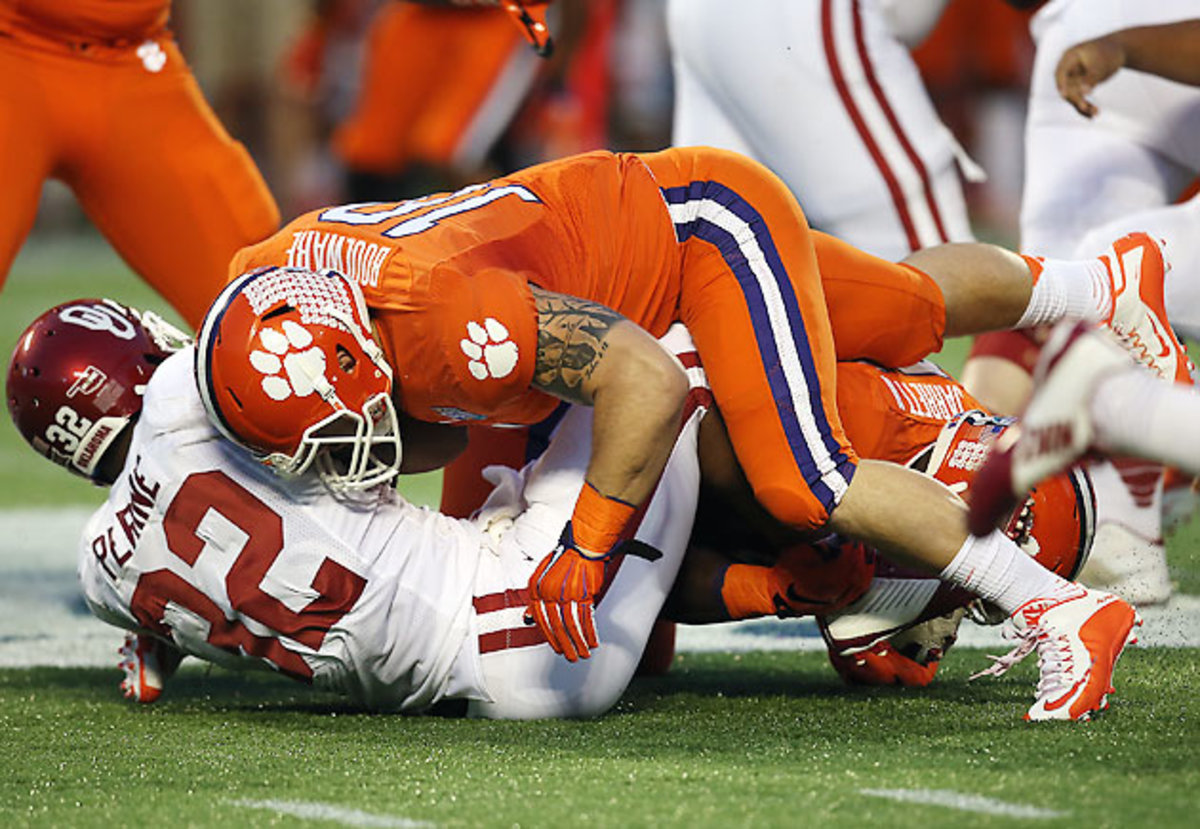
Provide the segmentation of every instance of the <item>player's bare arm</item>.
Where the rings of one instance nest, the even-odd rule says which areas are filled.
[[[670,454],[687,390],[687,379],[681,366],[653,337],[618,313],[597,303],[532,287],[538,314],[539,340],[533,386],[567,401],[595,406],[592,455],[586,479],[605,496],[640,505],[650,494]]]
[[[1200,18],[1152,26],[1136,27],[1115,31],[1098,38],[1077,44],[1065,51],[1054,72],[1059,93],[1084,116],[1093,117],[1099,110],[1087,97],[1095,87],[1123,68],[1134,69],[1189,85],[1200,85],[1200,62],[1194,58],[1200,46]]]

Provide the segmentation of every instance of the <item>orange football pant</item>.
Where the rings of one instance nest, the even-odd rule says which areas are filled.
[[[642,157],[658,181],[676,229],[682,282],[678,313],[691,332],[736,453],[759,502],[782,522],[804,530],[822,527],[852,480],[858,456],[846,437],[837,410],[836,359],[867,356],[893,366],[921,357],[940,344],[944,313],[940,292],[925,274],[866,255],[830,237],[812,232],[795,198],[779,179],[763,166],[739,155],[705,148],[678,148]]]
[[[334,133],[333,146],[340,158],[352,169],[383,174],[397,173],[412,161],[436,165],[470,166],[480,163],[522,102],[538,68],[537,59],[508,16],[494,9],[440,9],[404,3],[387,3],[378,11],[369,31],[360,91],[353,111]]]
[[[279,222],[278,208],[247,151],[226,133],[207,104],[173,39],[166,34],[144,44],[67,41],[13,27],[0,33],[0,177],[6,192],[0,203],[0,281],[6,276],[36,217],[42,185],[47,178],[59,178],[73,190],[85,212],[127,262],[194,327],[226,281],[228,261],[237,250],[274,232]]]

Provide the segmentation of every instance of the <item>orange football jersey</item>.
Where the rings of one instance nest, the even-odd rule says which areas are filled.
[[[857,459],[837,416],[835,359],[867,357],[892,367],[916,361],[940,344],[945,307],[936,285],[924,274],[855,251],[809,230],[796,199],[767,169],[742,156],[709,148],[677,148],[643,155],[596,152],[562,159],[451,193],[402,202],[342,205],[306,214],[268,240],[243,251],[232,261],[233,276],[260,265],[339,269],[363,287],[382,346],[395,370],[397,404],[416,418],[442,422],[533,423],[549,415],[557,401],[531,387],[538,348],[538,319],[530,285],[607,305],[658,337],[676,320],[687,324],[740,461],[760,500],[778,519],[798,527],[819,527],[849,484]],[[837,296],[840,308],[826,307],[826,293]]]
[[[266,241],[242,251],[232,262],[232,276],[263,264],[342,270],[362,287],[383,345],[396,373],[399,403],[410,415],[433,421],[532,423],[541,420],[558,404],[554,398],[530,388],[537,349],[537,317],[529,284],[597,301],[617,310],[657,336],[663,334],[675,316],[679,281],[675,237],[655,181],[636,156],[596,152],[564,162],[550,162],[492,182],[400,203],[339,206],[305,214]]]
[[[159,34],[166,26],[170,11],[170,0],[0,0],[0,31],[12,26],[38,30],[44,33],[83,40],[140,40]]]
[[[851,442],[861,456],[904,464],[934,443],[947,422],[964,411],[984,408],[958,381],[943,372],[932,363],[926,361],[903,369],[887,369],[867,362],[842,362],[838,364],[838,402],[842,423]]]

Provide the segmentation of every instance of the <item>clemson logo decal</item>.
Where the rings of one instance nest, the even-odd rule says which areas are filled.
[[[264,327],[259,334],[260,349],[252,350],[248,358],[253,368],[263,375],[261,383],[264,393],[274,401],[283,401],[291,396],[304,397],[314,392],[313,379],[325,375],[325,355],[321,349],[312,345],[313,337],[307,329],[291,320],[284,320],[280,330]]]
[[[517,345],[511,341],[507,328],[494,318],[487,317],[482,324],[472,321],[467,323],[467,336],[460,341],[460,348],[468,359],[468,369],[473,377],[480,381],[492,378],[498,379],[510,375],[518,363],[519,353]]]

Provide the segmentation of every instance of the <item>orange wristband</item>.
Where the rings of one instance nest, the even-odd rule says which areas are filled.
[[[589,483],[585,482],[574,509],[571,520],[572,532],[576,546],[585,557],[598,558],[607,555],[620,539],[623,531],[636,511],[636,507],[618,499],[605,496]]]

